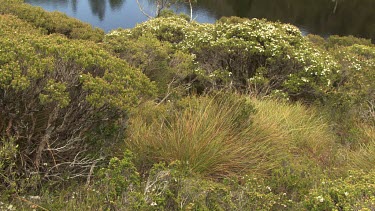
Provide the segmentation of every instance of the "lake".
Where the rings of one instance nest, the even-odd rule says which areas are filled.
[[[235,16],[251,18],[265,18],[269,20],[290,23],[299,27],[303,34],[311,33],[320,35],[324,37],[335,34],[340,35],[351,35],[375,40],[375,0],[198,0],[197,4],[193,5],[193,15],[196,21],[204,23],[212,23],[223,16]],[[28,0],[24,1],[33,5],[42,7],[46,10],[51,11],[57,10],[95,26],[101,28],[107,32],[114,29],[120,28],[132,28],[138,23],[146,21],[147,17],[140,11],[136,0]],[[139,0],[145,11],[150,14],[155,14],[155,6],[152,0]],[[178,13],[183,12],[188,13],[190,8],[186,5],[179,5],[175,9]]]

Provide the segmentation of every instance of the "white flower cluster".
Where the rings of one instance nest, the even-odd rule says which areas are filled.
[[[295,84],[299,85],[317,81],[328,86],[331,86],[330,77],[331,73],[337,70],[338,66],[330,56],[315,48],[304,38],[297,27],[287,24],[275,23],[264,20],[253,19],[237,23],[218,22],[214,24],[199,24],[195,22],[189,22],[184,19],[177,17],[167,17],[165,18],[156,18],[138,25],[132,30],[113,31],[107,36],[131,36],[131,34],[138,34],[151,33],[160,39],[168,41],[171,39],[176,48],[191,53],[201,48],[210,49],[214,52],[219,52],[235,56],[239,56],[245,60],[252,59],[252,56],[263,56],[272,62],[272,60],[287,60],[289,63],[294,64],[294,68],[302,70],[291,75],[290,79],[300,78]],[[360,69],[359,64],[352,68]],[[180,38],[174,44],[176,37]]]

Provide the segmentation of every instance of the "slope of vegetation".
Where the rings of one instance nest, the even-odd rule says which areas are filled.
[[[5,14],[17,16],[18,18],[23,20],[38,28],[41,28],[44,33],[48,34],[57,33],[65,35],[69,38],[73,39],[77,39],[90,40],[96,42],[98,42],[102,40],[104,36],[104,31],[100,29],[92,27],[90,24],[84,23],[76,19],[69,17],[63,13],[59,12],[48,12],[39,7],[34,7],[30,5],[25,3],[21,0],[2,0],[0,6],[0,14],[4,15]]]
[[[295,26],[253,19],[224,18],[213,24],[199,24],[174,16],[156,18],[127,30],[120,29],[106,35],[86,24],[57,13],[49,13],[14,0],[3,0],[0,5],[0,210],[371,210],[375,209],[375,48],[371,41],[358,38],[331,36],[327,40],[313,34],[304,38]]]

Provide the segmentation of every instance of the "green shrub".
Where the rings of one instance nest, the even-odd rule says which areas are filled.
[[[226,179],[220,182],[208,180],[203,178],[191,175],[185,171],[183,165],[178,161],[174,162],[169,165],[162,163],[155,164],[145,177],[139,177],[140,175],[135,171],[130,154],[127,152],[123,158],[119,159],[114,158],[107,167],[101,169],[99,173],[95,178],[95,184],[89,186],[79,187],[72,186],[66,189],[53,193],[47,191],[41,196],[19,201],[13,201],[14,207],[19,209],[42,208],[52,210],[164,210],[269,210],[292,209],[297,203],[289,200],[285,194],[275,194],[270,188],[265,180],[248,176],[241,179],[241,181],[234,179]],[[139,178],[143,178],[141,185],[138,185]]]
[[[21,19],[27,22],[36,27],[41,28],[48,34],[57,33],[65,35],[69,38],[76,39],[90,40],[96,42],[100,42],[104,37],[104,33],[101,29],[95,28],[88,24],[67,16],[65,14],[58,12],[48,12],[39,7],[35,7],[18,0],[4,0],[0,5],[0,14],[7,14],[16,16]]]
[[[155,88],[146,76],[123,61],[110,55],[109,53],[92,42],[80,40],[70,40],[60,35],[52,35],[46,36],[40,33],[29,24],[13,16],[5,15],[0,15],[0,136],[6,139],[13,138],[18,147],[16,167],[24,179],[36,175],[43,175],[43,179],[54,180],[50,177],[65,179],[75,175],[80,175],[80,171],[89,171],[89,165],[100,153],[97,148],[92,150],[94,146],[102,148],[111,146],[111,142],[119,133],[115,132],[99,146],[85,141],[89,135],[97,134],[95,138],[103,138],[101,131],[95,131],[99,126],[103,127],[115,124],[121,125],[125,124],[124,118],[128,110],[138,104],[141,99],[154,94]],[[89,163],[75,165],[79,160]],[[2,184],[3,178],[0,178]]]
[[[186,21],[190,21],[190,17],[186,14],[184,13],[176,14],[173,10],[167,9],[163,10],[162,10],[159,15],[159,17],[175,17],[175,16],[185,19]]]
[[[371,210],[375,209],[375,177],[374,172],[366,173],[359,171],[351,171],[347,177],[334,180],[327,179],[322,181],[320,185],[316,188],[311,190],[309,195],[306,196],[304,203],[305,207],[309,210]]]
[[[183,19],[176,17],[157,18],[141,24],[130,30],[119,32],[119,36],[138,37],[146,33],[151,33],[161,41],[166,41],[172,44],[178,49],[196,56],[197,66],[195,70],[196,75],[201,76],[199,80],[204,89],[214,89],[229,86],[234,87],[238,90],[252,92],[256,94],[269,94],[274,90],[282,91],[294,99],[314,100],[322,97],[332,89],[337,68],[335,61],[331,57],[321,50],[314,48],[312,44],[305,39],[296,27],[289,25],[253,19],[253,20],[230,18],[224,19],[214,24],[199,24],[194,22],[190,23]]]
[[[340,139],[341,143],[352,148],[358,148],[362,143],[366,142],[365,134],[362,133],[361,125],[364,123],[372,127],[375,125],[375,91],[375,76],[374,72],[375,62],[375,47],[355,44],[350,46],[341,46],[337,44],[334,47],[327,49],[335,58],[340,66],[340,71],[338,75],[338,80],[335,84],[335,90],[328,95],[326,99],[325,106],[332,120],[335,124],[335,130]]]
[[[318,35],[310,34],[309,33],[306,37],[309,41],[313,43],[316,47],[318,47],[322,49],[326,49],[326,40],[322,37]]]
[[[118,57],[125,60],[131,65],[139,69],[153,81],[155,81],[158,87],[160,97],[162,98],[170,96],[184,94],[184,90],[183,87],[178,87],[184,84],[184,79],[193,72],[194,64],[194,58],[190,55],[178,50],[174,49],[170,43],[166,42],[162,42],[148,33],[136,38],[132,38],[131,36],[126,36],[127,30],[117,30],[107,35],[104,41],[106,48],[112,52]]]
[[[108,208],[113,209],[118,209],[124,206],[134,209],[140,208],[145,202],[141,195],[140,190],[140,185],[141,179],[139,174],[133,163],[133,156],[130,151],[126,151],[122,159],[115,157],[111,159],[107,167],[100,170],[97,175],[96,179],[97,183],[94,187],[101,191],[103,200],[102,204],[107,204]]]
[[[329,48],[331,48],[337,46],[351,46],[356,44],[358,45],[373,46],[370,39],[357,38],[352,36],[340,36],[335,35],[328,37],[326,46]]]
[[[232,210],[297,210],[297,203],[288,198],[287,194],[283,192],[275,193],[275,191],[267,179],[256,177],[252,175],[247,175],[242,177],[240,181],[231,179],[226,179],[223,183],[229,185],[230,195],[235,208]]]

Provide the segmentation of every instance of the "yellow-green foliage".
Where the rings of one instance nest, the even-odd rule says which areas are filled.
[[[244,19],[240,21],[234,18],[221,20],[214,24],[205,24],[191,23],[181,18],[175,17],[161,17],[143,23],[130,30],[115,31],[116,36],[139,37],[146,33],[151,33],[158,39],[173,44],[176,48],[193,55],[197,64],[195,74],[204,76],[206,83],[206,88],[217,88],[217,86],[234,86],[239,90],[244,90],[267,94],[276,89],[285,92],[295,99],[302,98],[313,100],[320,97],[332,88],[337,68],[335,61],[331,57],[321,50],[314,48],[312,44],[305,39],[296,27],[290,25],[254,19],[250,20]]]
[[[327,96],[323,107],[330,115],[331,120],[335,124],[334,128],[342,143],[354,150],[359,148],[361,144],[366,144],[371,136],[368,136],[367,129],[375,126],[375,46],[368,40],[357,38],[351,36],[345,37],[331,36],[327,40],[315,35],[310,35],[309,39],[320,48],[325,50],[331,54],[339,66],[339,71],[333,90]]]
[[[151,20],[132,29],[114,31],[105,36],[102,46],[90,41],[102,41],[103,32],[59,13],[50,13],[16,0],[2,0],[0,6],[0,191],[0,209],[39,209],[61,210],[260,210],[361,210],[375,210],[374,186],[375,138],[374,83],[375,51],[371,41],[357,38],[332,36],[326,40],[318,36],[309,35],[310,43],[294,26],[254,19],[224,18],[213,24],[200,24],[169,15]],[[257,100],[237,94],[222,93],[214,95],[191,96],[178,100],[169,96],[188,94],[182,90],[194,83],[207,90],[228,87],[261,95],[271,94],[293,99],[320,100],[322,111],[332,110],[332,115],[320,115],[317,108],[270,99]],[[84,176],[86,187],[70,186],[63,191],[49,193],[55,186],[44,185],[41,180],[67,179]],[[111,158],[107,167],[99,157],[128,149],[134,152],[125,151],[122,158]],[[22,199],[17,194],[27,195],[42,189],[46,190],[37,197]],[[156,82],[161,100],[158,104],[148,99],[157,93],[154,83],[149,80]],[[348,169],[355,170],[340,178]],[[116,140],[125,140],[120,145]]]
[[[281,165],[281,161],[286,162],[291,166],[306,165],[318,166],[325,168],[331,166],[335,153],[335,143],[334,135],[330,130],[328,124],[313,111],[306,108],[300,104],[292,105],[285,103],[270,100],[264,101],[234,100],[234,96],[229,95],[224,98],[216,97],[189,98],[185,99],[181,110],[174,107],[159,108],[152,112],[146,110],[153,109],[150,105],[145,109],[131,117],[130,121],[129,136],[125,143],[137,156],[143,166],[160,161],[172,162],[175,160],[179,160],[186,164],[190,170],[204,175],[219,176],[243,173],[263,174],[271,169],[275,169]],[[251,112],[252,105],[254,105],[255,113]]]
[[[76,157],[77,153],[92,146],[84,144],[87,134],[93,131],[99,125],[103,128],[109,124],[115,123],[123,118],[128,109],[137,105],[143,97],[152,96],[155,92],[155,88],[148,78],[138,70],[131,67],[125,62],[113,56],[93,42],[81,40],[71,40],[61,35],[43,35],[38,29],[14,16],[0,14],[0,137],[15,138],[15,142],[19,147],[18,160],[29,160],[25,162],[16,162],[20,171],[31,172],[46,172],[57,174],[64,172],[63,168],[69,168],[68,162]],[[50,149],[63,147],[63,149],[47,153],[46,147]],[[52,168],[60,162],[66,163],[58,168]],[[2,182],[4,177],[0,177],[1,185],[8,185]]]
[[[267,128],[252,126],[252,105],[248,103],[246,99],[229,96],[215,97],[188,98],[181,102],[182,108],[169,108],[153,117],[142,111],[132,116],[130,120],[129,136],[126,140],[126,146],[135,153],[141,165],[148,165],[161,161],[172,162],[178,160],[185,164],[190,171],[207,176],[220,177],[249,172],[256,174],[263,174],[279,165],[279,161],[287,156],[284,141],[282,134],[269,132]]]
[[[19,91],[23,91],[27,89],[34,88],[34,83],[46,85],[44,89],[38,90],[38,94],[51,93],[55,93],[59,92],[69,94],[65,86],[72,88],[73,84],[83,84],[83,88],[88,91],[87,100],[98,107],[107,104],[119,108],[126,108],[127,105],[137,103],[139,93],[151,93],[154,89],[145,76],[137,70],[133,69],[126,63],[110,55],[104,50],[94,44],[89,42],[69,40],[60,36],[44,36],[28,24],[21,21],[17,18],[13,16],[1,16],[1,49],[1,88]],[[50,99],[56,102],[63,103],[56,99]],[[35,31],[37,33],[26,33]],[[65,94],[65,98],[70,97]],[[101,96],[107,96],[102,99]],[[46,84],[42,84],[43,80]]]
[[[76,187],[72,190],[59,190],[56,195],[52,192],[46,192],[38,198],[34,197],[26,200],[14,200],[12,203],[14,208],[22,210],[38,206],[50,210],[106,210],[110,209],[119,210],[268,210],[291,209],[298,203],[288,200],[287,195],[274,193],[264,180],[260,178],[248,177],[244,177],[240,184],[238,180],[227,179],[223,182],[217,182],[194,176],[188,176],[179,162],[172,163],[168,166],[162,163],[155,164],[145,177],[143,183],[139,184],[139,174],[135,170],[128,152],[125,157],[121,159],[116,158],[112,159],[107,167],[101,169],[95,184],[84,187]]]
[[[340,154],[342,157],[343,164],[345,164],[345,167],[349,169],[358,169],[366,171],[370,171],[375,169],[375,164],[374,166],[375,158],[375,126],[368,125],[363,123],[356,123],[353,128],[357,129],[356,134],[351,134],[356,140],[356,144],[348,147],[343,148],[340,150]]]
[[[174,49],[170,43],[160,41],[150,34],[145,34],[136,38],[124,34],[122,30],[118,30],[106,35],[104,42],[105,47],[119,57],[123,59],[133,66],[138,68],[153,81],[157,82],[160,96],[170,95],[178,92],[177,85],[181,85],[183,80],[190,74],[193,73],[194,63],[193,65],[194,57],[184,52]],[[117,36],[120,32],[123,36]]]
[[[336,46],[351,46],[356,44],[361,45],[372,46],[371,40],[369,39],[358,38],[351,36],[340,36],[334,35],[329,37],[328,37],[326,42],[326,46],[329,48]]]
[[[295,103],[293,104],[281,101],[269,100],[255,100],[253,103],[257,112],[254,115],[252,119],[255,127],[263,127],[271,132],[275,131],[283,134],[284,143],[288,145],[286,147],[289,153],[293,154],[295,161],[300,162],[304,162],[307,158],[324,167],[328,167],[332,164],[337,146],[335,143],[335,136],[329,127],[329,123],[320,116],[318,114],[313,108],[307,108],[300,103]],[[304,163],[305,165],[309,163]]]
[[[8,14],[16,16],[21,19],[27,22],[36,27],[43,29],[43,31],[49,34],[54,33],[65,34],[68,38],[77,39],[91,40],[95,42],[100,42],[104,37],[104,33],[102,29],[94,28],[90,25],[82,22],[76,19],[70,17],[60,12],[48,12],[39,7],[35,7],[25,3],[19,0],[2,0],[0,4],[0,14]]]
[[[320,185],[310,191],[310,194],[306,196],[304,203],[305,207],[309,210],[375,210],[375,172],[366,173],[357,169],[356,171],[351,171],[348,176],[344,178],[334,179],[328,179],[322,180]]]
[[[15,190],[16,184],[15,180],[16,178],[16,161],[17,157],[16,157],[18,145],[17,147],[14,140],[14,138],[6,138],[4,137],[0,139],[0,173],[1,177],[0,181],[4,181],[4,183],[9,184],[8,189],[5,189],[1,192],[5,192],[2,194],[7,194],[11,193]],[[0,189],[3,189],[2,185],[0,185]],[[1,193],[0,195],[0,199],[2,197]]]

